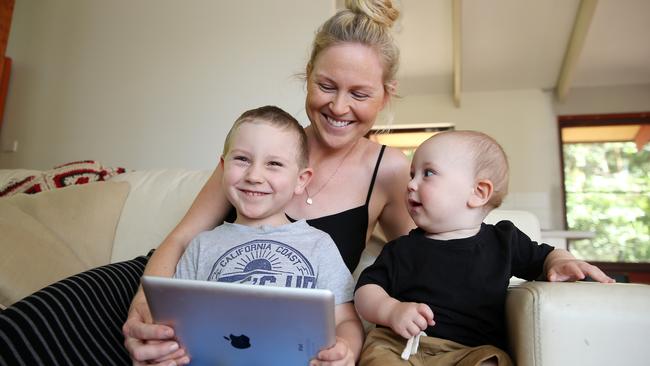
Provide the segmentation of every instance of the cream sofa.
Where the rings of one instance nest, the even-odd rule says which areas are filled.
[[[92,183],[29,195],[18,195],[0,199],[0,303],[7,305],[54,281],[98,265],[132,259],[156,247],[186,212],[196,194],[210,175],[210,171],[164,170],[121,173],[105,182]],[[509,291],[506,308],[512,355],[519,366],[561,365],[649,365],[650,354],[645,347],[650,335],[650,286],[637,284],[621,284],[525,282],[514,284]],[[496,210],[487,218],[488,223],[508,218],[536,241],[540,236],[539,222],[529,212]],[[363,256],[361,266],[367,265],[380,250],[382,239],[374,237]],[[0,184],[16,179],[29,172],[20,170],[0,170]]]

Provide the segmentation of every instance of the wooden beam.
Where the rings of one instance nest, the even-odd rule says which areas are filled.
[[[1,128],[3,118],[5,101],[8,92],[9,76],[11,68],[11,59],[5,56],[9,35],[15,2],[15,0],[0,0],[0,126]]]
[[[560,102],[564,102],[568,94],[573,76],[579,60],[579,57],[585,42],[587,34],[597,6],[598,0],[581,0],[576,16],[572,33],[565,53],[563,62],[556,86],[556,94],[557,98]]]
[[[452,0],[452,23],[453,65],[453,99],[456,107],[460,107],[461,101],[461,27],[461,7],[462,5],[461,0]]]

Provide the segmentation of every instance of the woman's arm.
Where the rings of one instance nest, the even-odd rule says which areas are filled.
[[[146,266],[145,274],[150,275],[170,277],[174,274],[176,265],[190,240],[199,233],[213,228],[224,219],[231,207],[224,194],[221,187],[223,168],[220,164],[214,171],[193,202],[190,208],[181,221],[165,239],[154,253]],[[125,337],[125,344],[133,360],[142,361],[173,357],[178,355],[183,356],[184,352],[179,350],[172,354],[174,348],[178,349],[178,344],[170,340],[173,336],[173,329],[167,326],[151,324],[152,318],[142,288],[139,288],[131,304],[128,317],[123,329]],[[165,342],[146,342],[150,340],[161,340]]]
[[[231,206],[222,190],[222,183],[223,167],[220,162],[194,200],[191,206],[180,222],[165,239],[154,253],[145,269],[145,274],[150,275],[170,277],[174,274],[177,263],[190,241],[201,232],[212,229],[222,222],[230,210]]]
[[[406,234],[416,226],[408,213],[406,203],[407,185],[410,179],[410,163],[406,156],[400,151],[396,149],[388,147],[385,152],[378,178],[378,186],[380,187],[385,198],[385,204],[380,212],[378,220],[387,240],[389,241]]]

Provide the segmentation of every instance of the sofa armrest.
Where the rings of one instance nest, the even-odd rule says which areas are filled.
[[[650,337],[650,286],[639,284],[604,284],[588,282],[565,283],[527,282],[509,289],[506,301],[506,316],[512,356],[518,366],[607,365],[619,364],[632,365],[647,365],[650,354],[647,348],[647,341]]]

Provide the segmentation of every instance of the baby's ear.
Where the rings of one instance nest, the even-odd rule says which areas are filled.
[[[488,179],[482,179],[477,181],[468,201],[468,206],[471,208],[478,208],[486,205],[489,201],[492,195],[494,190],[493,183]]]
[[[297,179],[297,183],[293,193],[296,195],[300,195],[304,192],[305,188],[309,183],[313,175],[313,170],[310,168],[305,168],[300,171]]]

